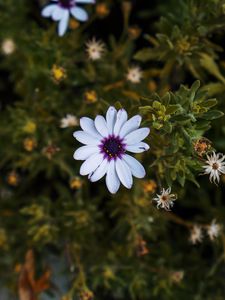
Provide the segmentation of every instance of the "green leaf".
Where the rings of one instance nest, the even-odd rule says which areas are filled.
[[[209,73],[213,75],[218,79],[224,83],[225,83],[225,79],[223,75],[221,73],[218,66],[214,60],[213,57],[205,53],[201,53],[200,64],[201,62],[202,67],[206,69]]]
[[[148,113],[153,111],[153,108],[150,106],[143,106],[139,107],[139,112],[143,114]]]
[[[190,89],[191,91],[190,100],[193,101],[195,97],[196,93],[200,86],[200,81],[198,80],[196,80],[192,85]]]
[[[202,108],[203,107],[210,108],[216,105],[217,104],[217,100],[215,98],[213,99],[209,99],[205,101],[204,101],[200,104]]]
[[[217,110],[211,110],[207,112],[202,115],[201,114],[201,118],[208,120],[211,120],[219,118],[223,116],[225,114],[221,111]]]
[[[194,176],[190,171],[187,175],[186,173],[186,179],[192,182],[199,188],[200,188],[200,186],[198,182],[196,180]]]
[[[172,131],[172,124],[168,122],[166,122],[163,127],[162,129],[167,133],[171,133]]]
[[[134,59],[144,62],[149,61],[147,60],[157,59],[159,56],[159,52],[154,50],[155,49],[147,48],[143,48],[143,49],[139,51],[134,55]]]
[[[207,120],[198,120],[198,121],[195,127],[197,129],[195,130],[200,130],[205,131],[209,129],[210,127],[210,122]]]
[[[187,131],[183,128],[181,129],[182,131],[182,133],[185,141],[187,145],[185,146],[191,148],[192,146],[192,140],[190,136]]]
[[[202,88],[205,91],[207,91],[207,94],[210,96],[214,96],[218,94],[224,93],[225,89],[225,85],[224,84],[220,82],[215,82],[217,83],[210,83],[206,85]]]
[[[161,99],[162,104],[166,106],[169,105],[171,98],[171,96],[169,92],[167,92]]]
[[[185,181],[185,173],[181,172],[178,172],[177,177],[177,179],[181,186],[184,187]]]
[[[120,101],[116,101],[114,105],[117,110],[122,109],[120,108],[124,108],[123,107]]]
[[[188,115],[177,115],[179,116],[175,116],[170,119],[177,122],[186,122],[191,121],[191,117]]]
[[[182,110],[182,108],[180,104],[176,104],[172,105],[169,105],[166,110],[166,114],[169,114],[167,115],[172,114],[173,114],[179,110]]]

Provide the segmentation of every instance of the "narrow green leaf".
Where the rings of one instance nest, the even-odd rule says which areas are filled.
[[[211,110],[207,112],[202,115],[201,118],[208,120],[211,120],[219,118],[223,116],[225,114],[221,111],[217,110]]]
[[[223,75],[221,73],[217,64],[213,58],[213,57],[205,53],[201,53],[201,57],[200,62],[203,68],[205,68],[209,73],[213,75],[218,79],[224,83],[225,83],[225,79]]]
[[[144,62],[145,62],[149,60],[156,59],[159,57],[159,52],[154,50],[150,48],[143,48],[143,49],[139,51],[134,55],[134,59]]]

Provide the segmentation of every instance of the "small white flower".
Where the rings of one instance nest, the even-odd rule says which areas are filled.
[[[184,271],[182,270],[180,271],[172,271],[170,277],[172,282],[177,284],[181,282],[183,280],[184,276]]]
[[[2,43],[2,47],[1,45],[2,51],[5,55],[10,55],[14,52],[16,47],[14,41],[12,39],[8,38],[9,39],[5,39]]]
[[[53,2],[57,2],[47,5],[44,9],[43,7],[42,13],[41,13],[43,17],[51,17],[54,21],[58,21],[59,23],[58,28],[58,32],[59,36],[63,36],[65,33],[67,29],[69,21],[69,18],[70,14],[76,19],[79,21],[87,21],[88,19],[88,15],[86,11],[82,8],[78,7],[77,4],[87,4],[85,3],[91,4],[95,3],[95,0],[52,0]]]
[[[154,222],[154,218],[151,216],[149,216],[147,220],[148,220],[149,223],[153,223]]]
[[[207,233],[211,241],[212,241],[219,236],[221,229],[221,225],[216,223],[216,220],[213,220],[210,225],[209,225],[207,229]]]
[[[113,194],[117,192],[120,186],[120,182],[128,189],[132,188],[133,180],[132,175],[138,178],[143,178],[145,175],[145,169],[136,159],[126,153],[126,151],[137,153],[143,152],[149,149],[149,146],[145,143],[141,141],[147,137],[150,131],[150,128],[139,128],[142,119],[140,115],[136,115],[129,119],[127,113],[123,108],[118,111],[113,107],[109,107],[105,118],[99,114],[94,121],[90,118],[84,117],[80,119],[80,125],[83,130],[74,132],[74,136],[77,140],[86,145],[77,149],[74,154],[74,159],[79,160],[85,160],[81,166],[80,171],[81,176],[88,175],[89,181],[94,182],[100,180],[106,173],[106,184],[109,191]]]
[[[127,80],[135,84],[140,83],[141,80],[143,76],[143,72],[141,71],[140,67],[136,66],[129,68],[126,76]]]
[[[102,56],[105,51],[105,46],[103,42],[101,41],[99,41],[94,38],[93,39],[87,42],[86,44],[87,48],[86,49],[89,59],[93,60],[97,60],[101,59]]]
[[[62,128],[73,127],[78,125],[78,120],[76,116],[69,114],[67,114],[66,117],[65,117],[61,119],[61,123],[60,127]]]
[[[194,225],[191,231],[190,238],[190,242],[195,245],[196,243],[201,242],[202,242],[203,237],[202,228],[200,226],[196,225]]]
[[[213,152],[212,155],[207,155],[207,162],[206,160],[207,165],[203,166],[203,167],[205,170],[204,174],[210,174],[209,178],[211,183],[212,181],[216,184],[219,183],[221,174],[225,174],[225,155],[224,155],[221,153],[215,154],[217,153]]]
[[[172,208],[174,204],[174,202],[177,198],[178,197],[174,194],[171,194],[171,188],[169,187],[168,189],[164,189],[163,187],[161,194],[157,194],[157,197],[153,198],[154,201],[157,201],[157,208],[163,208],[168,211],[169,211],[171,206]]]

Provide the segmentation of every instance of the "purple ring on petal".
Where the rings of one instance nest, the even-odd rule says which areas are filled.
[[[109,136],[101,140],[101,144],[99,145],[100,151],[104,156],[104,159],[106,159],[109,161],[113,160],[111,159],[117,160],[115,159],[119,158],[121,159],[126,150],[126,144],[124,143],[124,139],[119,137],[120,136],[116,136],[113,134],[114,135],[109,135]]]

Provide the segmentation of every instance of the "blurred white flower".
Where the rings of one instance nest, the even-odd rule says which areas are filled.
[[[203,236],[202,228],[199,226],[198,225],[194,225],[192,229],[191,230],[190,238],[190,242],[195,245],[196,243],[201,242],[202,242]]]
[[[65,117],[61,119],[61,123],[60,127],[62,128],[73,127],[78,125],[78,120],[76,116],[69,114],[67,114],[66,117]]]
[[[51,17],[54,21],[58,21],[59,23],[58,28],[58,32],[59,36],[63,36],[65,33],[67,29],[69,21],[69,18],[70,14],[76,19],[79,21],[87,21],[88,19],[88,15],[86,11],[82,8],[78,7],[77,4],[87,4],[85,3],[91,4],[95,3],[95,0],[51,0],[55,2],[50,4],[43,8],[42,12],[41,13],[43,17]]]
[[[140,67],[136,66],[129,68],[126,76],[127,80],[135,84],[140,83],[143,76],[143,72],[141,71]]]
[[[140,153],[148,150],[149,146],[145,143],[141,141],[146,138],[150,132],[150,128],[139,128],[142,119],[140,115],[134,116],[128,120],[127,112],[123,109],[117,110],[111,106],[106,113],[106,118],[100,115],[96,116],[95,120],[86,117],[80,118],[80,125],[83,130],[74,132],[74,137],[80,142],[86,145],[77,149],[74,154],[74,159],[79,160],[85,160],[81,166],[80,171],[81,176],[88,175],[89,180],[93,182],[97,181],[106,175],[106,184],[109,191],[113,194],[117,192],[120,186],[120,181],[126,188],[130,189],[133,184],[133,177],[142,178],[145,176],[145,169],[136,159],[126,153],[127,151],[135,153]]]
[[[221,229],[221,225],[216,223],[216,220],[213,220],[209,226],[207,228],[207,233],[211,241],[212,241],[219,236]]]
[[[105,46],[103,42],[94,38],[92,39],[86,43],[86,49],[89,59],[93,60],[97,60],[101,59],[102,56],[105,51]]]
[[[209,178],[211,183],[212,181],[216,184],[219,183],[221,174],[225,174],[225,155],[224,155],[221,153],[215,154],[217,153],[213,152],[212,155],[207,155],[207,158],[206,165],[202,167],[205,169],[204,175],[205,174],[210,174]]]
[[[180,271],[172,271],[170,275],[171,281],[176,284],[178,284],[183,280],[184,276],[184,271],[182,270]]]
[[[1,47],[2,48],[2,52],[6,55],[10,55],[15,51],[16,47],[14,41],[12,39],[8,38],[8,39],[3,40]]]
[[[168,189],[164,189],[163,187],[161,194],[157,194],[157,197],[153,198],[154,201],[157,201],[157,208],[163,208],[168,211],[169,211],[171,206],[172,208],[174,204],[174,202],[177,198],[178,197],[174,194],[171,194],[171,188],[169,187]]]
[[[148,220],[149,223],[153,223],[154,222],[154,218],[151,216],[149,216],[147,220]]]

